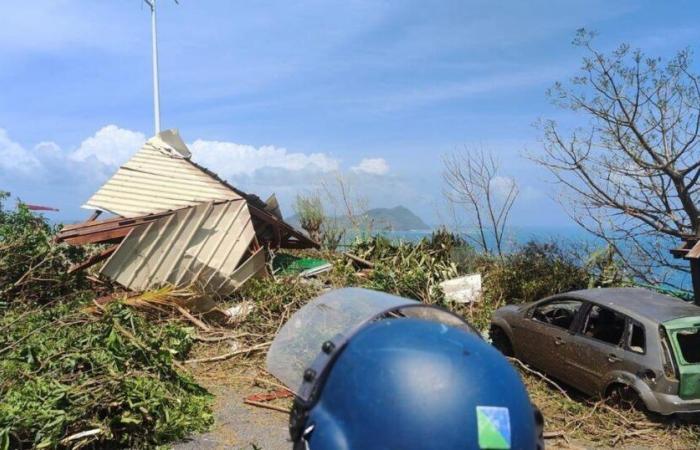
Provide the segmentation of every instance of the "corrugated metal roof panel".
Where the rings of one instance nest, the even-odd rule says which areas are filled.
[[[102,273],[127,288],[138,291],[166,284],[181,286],[195,284],[207,291],[225,294],[234,290],[240,285],[239,274],[234,281],[233,275],[241,265],[241,261],[255,238],[255,232],[247,203],[243,198],[218,204],[211,202],[181,209],[168,216],[134,227],[102,269]],[[259,258],[255,258],[255,265],[259,271]]]
[[[148,140],[144,146],[128,161],[82,206],[85,208],[102,210],[126,217],[131,217],[180,208],[214,200],[227,200],[243,198],[238,193],[188,160],[190,152],[175,130],[167,130]]]

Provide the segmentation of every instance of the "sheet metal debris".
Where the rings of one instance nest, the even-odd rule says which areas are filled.
[[[265,203],[258,197],[238,190],[207,169],[190,161],[190,152],[175,130],[167,130],[152,138],[99,189],[82,207],[98,211],[84,223],[64,227],[57,235],[57,240],[76,245],[103,243],[119,244],[98,256],[77,265],[75,269],[83,269],[108,257],[100,273],[128,288],[137,291],[167,285],[179,287],[193,285],[207,292],[227,295],[254,277],[265,276],[269,249],[318,247],[317,243],[285,222],[274,194]],[[113,218],[96,220],[101,211],[115,214]]]
[[[264,260],[250,269],[242,282],[236,283],[231,277],[248,251],[257,244],[251,216],[246,202],[242,199],[216,204],[212,202],[182,209],[173,214],[134,228],[103,267],[101,273],[132,290],[144,290],[154,286],[170,284],[175,286],[194,285],[205,291],[216,292],[226,296],[246,280],[265,268]]]
[[[228,316],[228,320],[231,322],[238,322],[244,320],[255,308],[254,302],[249,301],[242,301],[229,308],[224,311]]]
[[[445,295],[446,300],[458,303],[467,303],[478,302],[481,300],[482,286],[481,274],[471,274],[468,275],[448,280],[441,282],[440,285]]]

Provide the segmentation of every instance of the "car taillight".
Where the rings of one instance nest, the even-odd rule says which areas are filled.
[[[677,380],[679,379],[679,373],[671,348],[665,328],[661,326],[659,328],[660,339],[663,351],[662,352],[664,373],[667,378]]]

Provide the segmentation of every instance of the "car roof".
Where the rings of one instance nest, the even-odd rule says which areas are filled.
[[[572,298],[587,301],[605,306],[635,318],[644,318],[655,322],[662,323],[676,318],[700,316],[700,307],[688,302],[643,288],[597,288],[573,291],[556,295],[548,298]]]

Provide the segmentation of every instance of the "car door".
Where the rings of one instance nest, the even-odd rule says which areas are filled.
[[[579,313],[583,305],[582,301],[571,299],[556,299],[536,304],[527,314],[525,318],[514,331],[516,344],[520,350],[520,356],[523,361],[536,367],[553,376],[558,378],[566,375],[568,370],[565,353],[572,337],[571,331],[578,318]]]
[[[614,370],[622,370],[624,366],[625,351],[623,347],[624,339],[627,335],[626,328],[629,322],[626,316],[609,308],[596,304],[592,304],[584,310],[584,317],[579,328],[571,339],[571,346],[574,355],[570,360],[571,371],[567,380],[571,385],[589,394],[594,395],[601,392],[607,380],[607,374]]]

